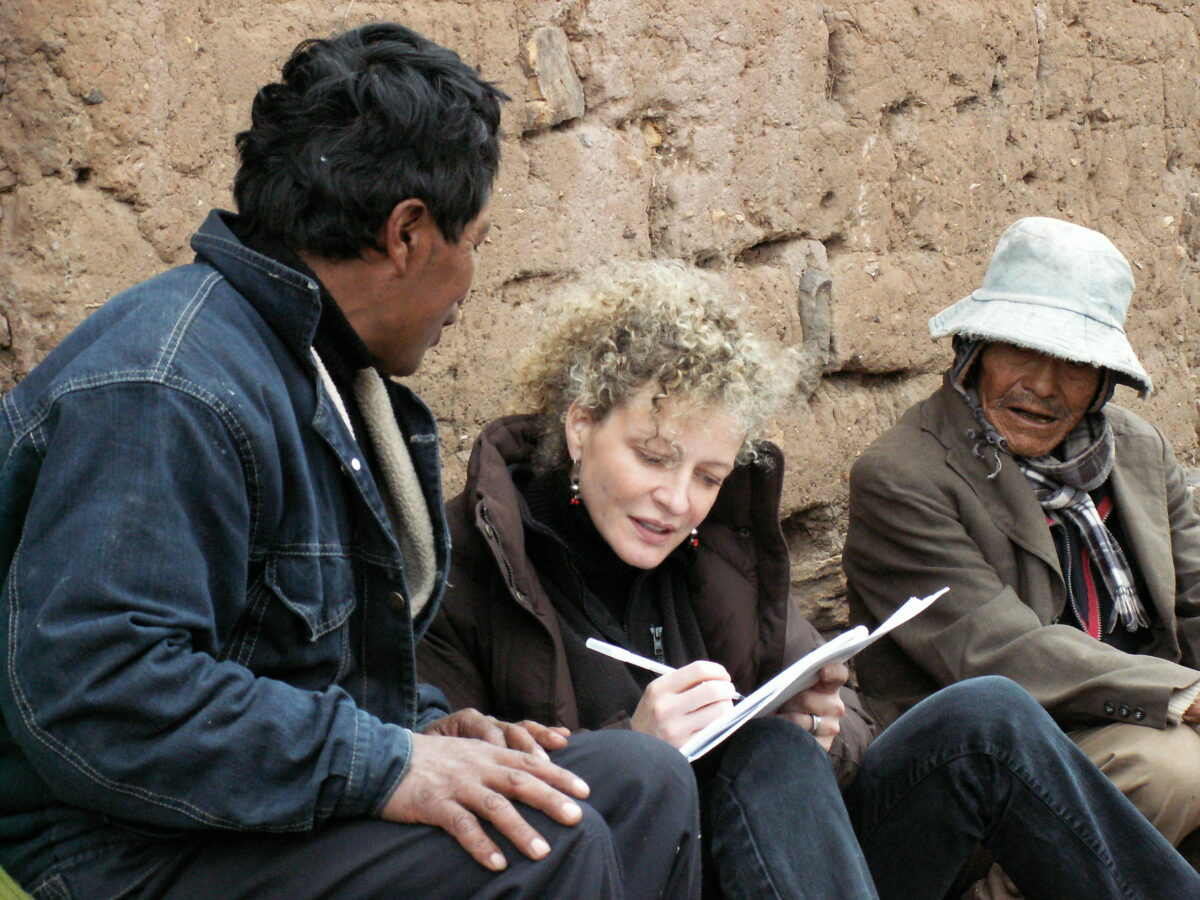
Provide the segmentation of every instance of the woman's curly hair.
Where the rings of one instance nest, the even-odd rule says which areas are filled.
[[[754,460],[756,444],[771,415],[796,384],[794,352],[770,350],[745,327],[743,306],[712,275],[677,261],[626,262],[600,269],[562,289],[542,337],[518,359],[515,380],[524,411],[541,416],[543,432],[535,461],[540,470],[566,465],[565,414],[576,400],[599,420],[651,384],[655,385],[654,408],[669,400],[674,409],[722,408],[732,414],[746,435],[737,461]]]

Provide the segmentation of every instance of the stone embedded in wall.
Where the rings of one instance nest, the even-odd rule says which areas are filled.
[[[802,391],[805,397],[811,397],[819,385],[820,379],[833,357],[833,342],[831,297],[833,284],[831,275],[821,267],[806,268],[799,280],[797,288],[797,304],[804,335],[804,340],[801,357],[802,367],[798,380],[798,390]]]
[[[536,30],[524,44],[521,63],[528,80],[529,96],[525,108],[525,132],[539,131],[572,119],[582,117],[585,111],[585,100],[583,88],[570,57],[567,37],[561,28],[545,26]]]
[[[1193,192],[1189,194],[1183,209],[1179,229],[1179,234],[1184,247],[1193,260],[1200,260],[1200,193]]]
[[[814,561],[806,559],[793,559],[790,598],[798,607],[804,617],[823,633],[828,634],[844,630],[849,625],[848,610],[845,601],[846,583],[841,564],[841,554]]]

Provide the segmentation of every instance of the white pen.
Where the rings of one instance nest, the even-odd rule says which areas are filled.
[[[676,671],[675,668],[632,652],[613,644],[593,638],[589,638],[584,642],[587,648],[620,661],[663,675]],[[734,700],[741,700],[743,696],[739,693],[735,693]]]

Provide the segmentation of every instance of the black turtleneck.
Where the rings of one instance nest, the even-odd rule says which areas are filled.
[[[657,675],[607,658],[586,648],[584,641],[589,637],[597,637],[676,667],[706,656],[705,646],[689,600],[683,547],[653,570],[641,570],[622,561],[597,531],[584,505],[571,506],[568,473],[560,470],[532,477],[519,486],[526,505],[527,552],[556,610],[582,726],[594,729],[632,716],[645,687]]]

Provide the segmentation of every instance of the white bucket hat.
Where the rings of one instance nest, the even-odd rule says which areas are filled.
[[[1014,344],[1074,362],[1109,370],[1117,381],[1135,388],[1145,398],[1152,389],[1151,379],[1140,364],[1122,328],[1134,286],[1129,263],[1108,238],[1098,232],[1065,221],[1041,216],[1018,219],[1003,233],[991,257],[981,288],[935,315],[929,322],[930,335],[936,339],[956,334],[975,339]]]

